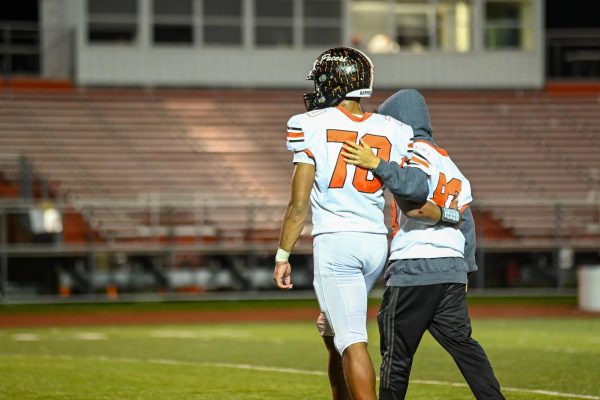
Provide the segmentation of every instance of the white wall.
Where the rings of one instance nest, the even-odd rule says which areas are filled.
[[[320,50],[280,50],[156,49],[133,50],[128,48],[112,46],[103,47],[95,46],[81,49],[78,78],[79,84],[88,85],[195,86],[258,87],[303,87],[307,85],[305,77]],[[375,86],[381,88],[415,87],[424,88],[535,88],[543,86],[542,60],[538,54],[514,52],[458,54],[437,53],[417,54],[382,55],[372,57],[375,67]]]
[[[88,45],[86,38],[85,0],[41,0],[45,2],[62,2],[68,12],[66,25],[77,27],[77,57],[76,80],[79,85],[189,86],[198,87],[255,87],[284,88],[307,87],[305,77],[315,58],[323,49],[258,49],[242,48],[174,47],[154,47],[149,44],[148,35],[149,28],[143,28],[138,43],[130,45]],[[468,54],[433,52],[372,56],[376,67],[375,88],[396,88],[400,87],[477,89],[484,88],[540,88],[544,83],[543,0],[534,0],[536,27],[536,45],[534,51],[486,51],[482,49],[481,36],[475,32],[474,50]],[[482,0],[473,0],[474,8],[481,18]],[[139,0],[141,9],[148,10],[149,0]],[[475,31],[482,30],[482,22],[474,22]],[[140,15],[143,27],[145,16]]]

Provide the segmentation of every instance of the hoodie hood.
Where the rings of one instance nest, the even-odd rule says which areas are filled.
[[[414,140],[425,140],[434,143],[432,136],[433,131],[430,120],[427,105],[423,96],[416,89],[403,89],[391,96],[379,107],[378,112],[384,115],[390,116],[412,127],[414,132]]]

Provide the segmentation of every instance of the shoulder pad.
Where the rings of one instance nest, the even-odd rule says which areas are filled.
[[[316,117],[327,112],[328,109],[319,109],[311,111],[310,111],[304,114],[305,115],[312,118]]]

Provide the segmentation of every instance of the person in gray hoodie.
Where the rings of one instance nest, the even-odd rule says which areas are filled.
[[[482,347],[471,336],[472,330],[466,302],[467,275],[477,270],[475,259],[475,224],[470,208],[466,207],[462,212],[459,228],[465,239],[464,257],[450,257],[390,260],[385,272],[386,290],[378,318],[381,340],[382,362],[379,399],[405,399],[414,354],[426,329],[451,354],[477,399],[504,399],[490,363]],[[421,169],[386,162],[376,157],[368,146],[346,143],[345,148],[348,163],[370,169],[376,175],[382,179],[399,204],[403,212],[411,207],[403,198],[407,198],[407,193],[429,184],[429,175]],[[378,109],[379,113],[390,116],[412,126],[414,133],[414,141],[424,141],[437,148],[437,144],[433,138],[427,105],[422,95],[413,88],[399,91],[386,100]],[[416,203],[411,206],[417,210],[423,205]],[[445,243],[435,243],[441,247]]]

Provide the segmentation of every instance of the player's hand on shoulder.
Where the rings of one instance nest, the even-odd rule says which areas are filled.
[[[373,152],[370,146],[361,139],[360,145],[351,141],[346,141],[343,147],[342,155],[347,163],[371,170],[375,169],[379,166],[380,160]]]
[[[293,284],[291,282],[291,275],[292,269],[289,262],[276,261],[273,276],[275,284],[278,288],[288,290],[293,288]]]

